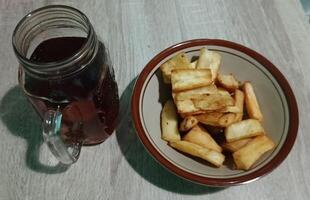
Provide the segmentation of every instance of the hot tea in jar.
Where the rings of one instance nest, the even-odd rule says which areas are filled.
[[[99,41],[91,24],[85,15],[76,9],[66,6],[46,6],[30,13],[19,22],[13,34],[13,48],[20,63],[19,72],[19,82],[21,87],[31,103],[43,120],[43,136],[53,154],[63,163],[70,164],[77,160],[82,145],[91,145],[103,142],[114,130],[119,109],[119,102],[118,91],[108,53],[103,43]]]

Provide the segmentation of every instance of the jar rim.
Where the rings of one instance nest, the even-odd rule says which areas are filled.
[[[79,10],[75,8],[69,6],[63,5],[49,5],[34,10],[25,15],[17,24],[13,32],[12,39],[12,41],[13,49],[18,58],[21,63],[30,65],[34,68],[41,69],[48,69],[52,67],[54,68],[58,66],[62,66],[72,62],[80,58],[81,56],[81,52],[84,52],[89,46],[92,38],[91,37],[95,34],[92,26],[89,20],[86,15]],[[23,55],[23,53],[16,47],[18,46],[16,37],[17,33],[22,25],[28,22],[29,18],[45,10],[53,9],[57,9],[58,8],[65,10],[70,11],[74,14],[76,14],[84,21],[87,26],[87,33],[86,37],[87,39],[83,44],[80,49],[71,56],[67,58],[60,60],[57,61],[43,62],[34,61],[29,58],[27,58],[27,55]]]

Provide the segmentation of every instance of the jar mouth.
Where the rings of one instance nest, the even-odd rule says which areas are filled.
[[[59,74],[59,70],[69,70],[70,66],[73,67],[74,63],[80,62],[86,56],[93,53],[91,50],[97,40],[94,30],[88,18],[80,11],[71,7],[63,5],[51,5],[39,8],[29,13],[20,20],[13,32],[12,41],[13,49],[19,61],[26,71],[33,75],[50,75],[54,72]],[[44,30],[44,28],[52,28],[56,29],[62,26],[65,28],[75,28],[86,35],[83,35],[86,39],[79,50],[70,56],[61,60],[45,62],[31,60],[29,55],[27,55],[29,50],[30,42],[37,34],[41,34]],[[64,37],[62,36],[55,36],[50,38]]]

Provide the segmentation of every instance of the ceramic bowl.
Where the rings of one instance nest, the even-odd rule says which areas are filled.
[[[211,186],[227,186],[251,182],[267,174],[277,167],[286,157],[290,151],[297,135],[298,125],[298,110],[296,101],[292,90],[288,82],[281,72],[267,59],[258,53],[242,45],[227,41],[214,39],[198,39],[183,42],[172,46],[164,50],[154,57],[145,67],[137,79],[132,96],[132,115],[134,123],[138,136],[145,147],[152,156],[161,164],[169,170],[179,176],[194,182]],[[274,150],[266,154],[248,171],[234,170],[230,167],[224,166],[220,168],[216,168],[212,167],[185,155],[175,150],[169,146],[161,138],[160,114],[164,103],[169,97],[169,87],[163,83],[160,69],[160,65],[175,55],[180,52],[184,52],[190,57],[199,56],[199,51],[203,46],[210,50],[218,52],[222,58],[221,73],[233,73],[237,79],[243,82],[247,80],[251,81],[254,87],[264,118],[263,124],[267,133],[276,144]]]

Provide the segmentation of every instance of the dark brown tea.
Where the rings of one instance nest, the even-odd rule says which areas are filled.
[[[96,144],[104,141],[113,131],[116,125],[116,120],[119,108],[119,101],[117,85],[115,81],[113,69],[108,63],[107,56],[103,44],[99,42],[98,51],[90,63],[88,63],[80,70],[74,74],[64,77],[60,77],[56,79],[40,79],[30,76],[25,73],[25,82],[24,87],[27,92],[31,94],[29,98],[33,105],[41,116],[49,109],[57,110],[58,106],[62,114],[62,125],[61,130],[62,138],[66,141],[77,141],[82,142],[87,145],[92,144]],[[47,40],[38,45],[32,54],[30,60],[34,62],[46,63],[47,62],[58,62],[71,57],[82,48],[87,39],[79,37],[62,37]],[[44,97],[42,98],[37,98],[33,96]]]

